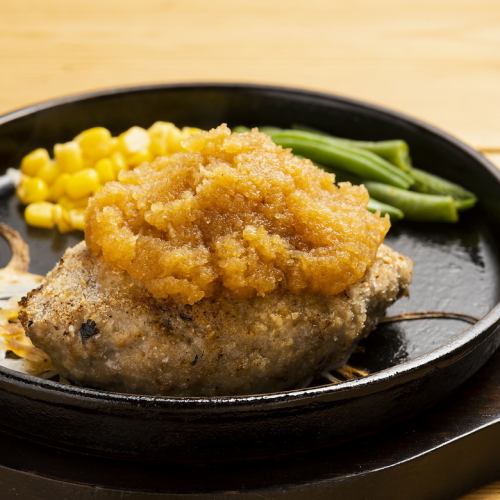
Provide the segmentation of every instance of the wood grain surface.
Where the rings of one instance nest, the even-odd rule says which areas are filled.
[[[500,166],[500,4],[499,0],[378,0],[294,0],[280,1],[258,0],[247,1],[223,0],[84,0],[2,0],[0,8],[0,113],[52,97],[106,87],[158,82],[205,81],[257,82],[288,85],[333,92],[377,103],[403,111],[445,129],[474,147],[487,151],[492,160]],[[500,499],[500,486],[498,482],[468,496],[469,500]]]

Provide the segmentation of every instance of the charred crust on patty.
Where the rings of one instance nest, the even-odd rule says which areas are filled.
[[[41,284],[41,285],[37,287],[30,291],[18,301],[19,306],[22,308],[26,307],[30,299],[34,296],[42,292],[44,288],[44,283]]]
[[[29,328],[28,323],[29,323],[29,319],[28,315],[24,309],[22,309],[19,311],[18,318],[21,324],[24,328],[26,332]],[[27,302],[27,297],[23,297],[24,300],[25,298]]]
[[[180,311],[179,315],[182,320],[187,321],[192,321],[193,319],[193,317],[191,313],[184,310],[182,311]]]
[[[96,327],[96,322],[90,319],[81,324],[79,331],[82,342],[83,343],[84,343],[92,337],[98,334],[99,334],[99,330],[97,326]]]

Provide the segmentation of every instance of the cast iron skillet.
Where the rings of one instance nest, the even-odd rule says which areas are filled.
[[[357,354],[350,362],[371,370],[372,376],[338,385],[320,386],[278,393],[234,397],[188,398],[152,397],[112,393],[42,380],[0,368],[0,410],[2,426],[28,438],[54,446],[119,457],[181,461],[203,461],[270,456],[314,449],[379,431],[436,404],[483,365],[500,344],[500,252],[499,237],[500,203],[500,172],[476,152],[446,134],[410,118],[377,107],[334,96],[284,88],[250,85],[164,85],[114,90],[56,100],[8,114],[0,118],[0,171],[17,163],[30,149],[68,140],[83,129],[102,124],[117,133],[133,125],[148,126],[158,119],[207,128],[220,123],[289,126],[297,122],[342,136],[364,139],[403,138],[409,142],[416,165],[459,182],[479,195],[481,206],[463,216],[459,225],[402,224],[392,227],[388,242],[415,260],[415,275],[409,300],[400,301],[390,312],[433,310],[460,312],[482,317],[472,328],[460,322],[438,320],[399,324],[374,333],[365,344],[365,354]],[[22,211],[14,196],[0,199],[0,219],[19,230],[32,247],[32,272],[45,273],[55,264],[65,248],[76,243],[81,236],[75,234],[63,236],[25,227]],[[1,243],[1,265],[8,260],[7,247]]]

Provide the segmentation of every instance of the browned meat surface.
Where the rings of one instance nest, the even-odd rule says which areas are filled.
[[[312,294],[295,295],[281,292],[246,300],[237,300],[228,296],[205,299],[191,306],[181,306],[165,300],[156,300],[125,273],[114,269],[89,253],[83,242],[68,251],[55,269],[49,273],[43,286],[31,292],[22,301],[21,321],[34,344],[49,354],[60,374],[76,383],[114,391],[185,396],[250,394],[290,389],[324,370],[344,363],[359,340],[371,330],[387,307],[406,292],[411,278],[411,261],[382,244],[376,260],[362,280],[348,288],[344,293],[330,297]]]

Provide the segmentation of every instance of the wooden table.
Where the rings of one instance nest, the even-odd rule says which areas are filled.
[[[147,82],[216,81],[264,82],[329,91],[371,101],[409,113],[449,131],[471,145],[482,150],[500,166],[500,3],[496,0],[421,0],[417,2],[406,0],[352,0],[336,1],[320,0],[254,1],[216,0],[98,0],[3,0],[0,11],[0,113],[51,97],[112,86],[123,86]],[[466,497],[473,500],[500,498],[500,481]]]

